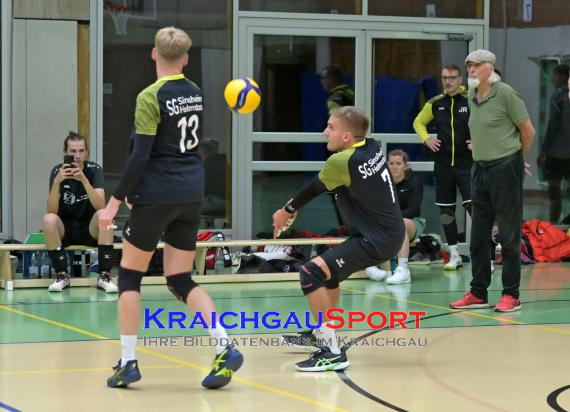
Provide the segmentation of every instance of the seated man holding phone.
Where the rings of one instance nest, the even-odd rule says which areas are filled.
[[[118,287],[111,282],[110,273],[112,266],[113,230],[99,230],[99,212],[105,205],[105,195],[103,187],[103,174],[101,166],[86,159],[88,152],[84,137],[70,131],[64,142],[64,162],[55,166],[51,171],[49,185],[50,189],[47,204],[47,212],[43,219],[46,246],[55,274],[55,280],[49,287],[49,292],[60,292],[70,286],[70,280],[68,262],[65,247],[71,245],[77,245],[98,246],[99,276],[97,282],[97,288],[108,293],[118,293]]]

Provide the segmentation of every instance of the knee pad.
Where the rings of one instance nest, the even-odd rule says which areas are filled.
[[[445,206],[447,207],[441,207],[440,210],[440,221],[443,225],[447,225],[453,223],[455,219],[455,212],[454,208]]]
[[[323,287],[326,281],[326,275],[318,265],[311,261],[301,266],[300,273],[300,282],[302,290],[305,295],[318,289],[321,287]]]
[[[177,274],[175,275],[167,276],[167,287],[176,298],[182,302],[186,303],[187,297],[191,290],[199,285],[192,279],[190,271],[183,273]]]
[[[337,280],[333,280],[331,277],[331,279],[325,280],[324,284],[325,288],[330,289],[335,289],[339,287],[339,283]]]
[[[142,280],[144,273],[139,271],[128,269],[121,266],[119,270],[118,282],[119,296],[126,291],[135,291],[140,293],[140,288]]]

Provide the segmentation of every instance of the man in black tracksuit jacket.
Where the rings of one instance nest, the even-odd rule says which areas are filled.
[[[471,214],[471,167],[473,163],[470,146],[470,134],[468,126],[469,114],[467,92],[461,84],[463,80],[459,67],[455,65],[449,65],[442,68],[442,84],[445,92],[435,97],[427,102],[414,121],[413,126],[420,138],[429,149],[435,153],[434,173],[436,188],[436,203],[440,208],[440,218],[450,250],[450,261],[443,267],[448,270],[454,270],[463,265],[457,249],[457,226],[455,218],[456,196],[456,188],[459,187],[465,209]],[[434,123],[437,133],[437,138],[430,137],[427,127],[430,122]]]

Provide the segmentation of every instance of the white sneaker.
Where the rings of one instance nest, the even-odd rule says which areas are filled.
[[[404,267],[398,266],[395,270],[392,276],[387,279],[386,283],[394,285],[401,284],[409,283],[411,282],[411,278],[409,269]]]
[[[458,256],[451,256],[449,261],[448,263],[444,265],[444,270],[455,270],[463,266],[463,262],[461,256],[457,255]]]
[[[105,291],[107,293],[118,293],[118,286],[113,283],[112,282],[109,272],[102,272],[99,276],[97,280],[97,289]]]
[[[57,274],[55,280],[52,284],[49,285],[48,290],[50,291],[57,292],[61,292],[65,289],[70,287],[70,278],[68,274],[64,273],[65,274]]]
[[[365,269],[365,272],[369,279],[376,281],[381,281],[387,278],[388,277],[392,276],[392,272],[390,271],[386,271],[378,268],[378,267],[373,266]]]

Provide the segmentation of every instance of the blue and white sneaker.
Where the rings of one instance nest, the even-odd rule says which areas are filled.
[[[228,345],[223,352],[215,356],[213,363],[212,369],[202,382],[202,386],[209,389],[218,389],[230,383],[233,373],[237,371],[242,365],[244,361],[243,355],[232,345]]]
[[[113,368],[115,372],[107,381],[107,386],[113,388],[125,387],[130,384],[140,380],[141,376],[140,372],[138,368],[138,360],[132,360],[128,361],[122,368],[121,365],[121,360],[119,360],[116,366]]]
[[[323,347],[311,355],[310,358],[304,361],[296,363],[296,370],[304,372],[313,372],[332,371],[343,370],[349,367],[350,364],[347,358],[345,350],[341,350],[341,354],[333,354],[328,347]]]

